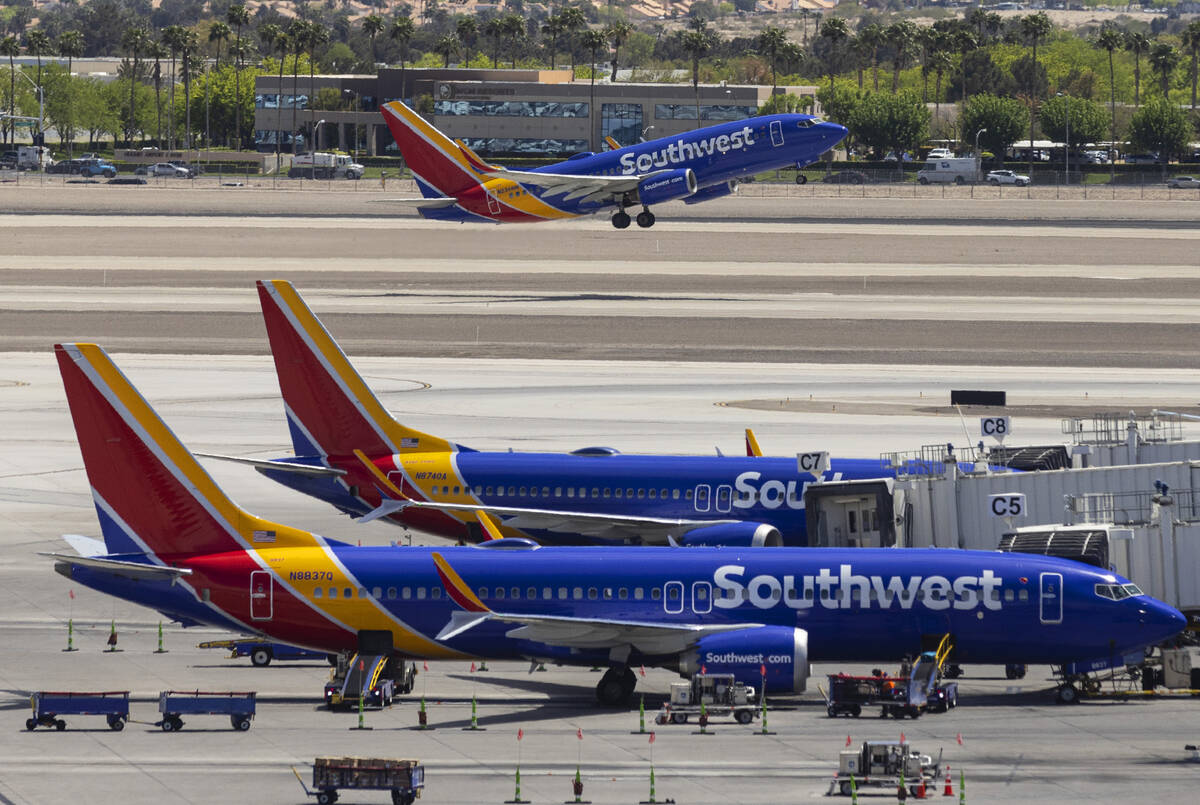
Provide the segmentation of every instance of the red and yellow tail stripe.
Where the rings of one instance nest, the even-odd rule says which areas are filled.
[[[463,609],[469,612],[483,613],[490,612],[489,608],[482,602],[449,564],[439,552],[432,552],[432,557],[438,574],[448,594],[455,603]]]

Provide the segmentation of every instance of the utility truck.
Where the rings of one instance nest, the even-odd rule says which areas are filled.
[[[734,674],[695,674],[689,681],[671,683],[670,698],[656,716],[656,723],[661,724],[671,723],[682,724],[688,721],[689,716],[723,717],[732,716],[738,723],[749,724],[755,716],[755,689],[735,680]]]
[[[914,797],[919,796],[923,789],[932,787],[940,774],[940,757],[936,764],[931,757],[920,753],[905,742],[891,741],[865,741],[858,750],[848,749],[839,753],[839,767],[829,793],[838,793],[848,796],[860,789],[870,787],[896,790],[903,784]]]
[[[288,172],[288,178],[306,178],[325,179],[338,178],[361,179],[365,170],[364,166],[353,161],[349,155],[341,153],[318,152],[295,155]]]

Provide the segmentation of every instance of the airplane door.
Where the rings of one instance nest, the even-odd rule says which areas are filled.
[[[664,586],[663,604],[665,612],[672,614],[677,614],[682,612],[683,606],[683,586],[682,582],[676,581],[669,581]]]
[[[784,143],[781,121],[776,120],[771,122],[770,127],[771,140],[774,147],[782,146]]]
[[[692,585],[692,611],[697,614],[706,614],[711,612],[712,607],[711,594],[712,596],[711,584],[707,582],[694,582]]]
[[[273,581],[271,571],[252,571],[250,578],[250,613],[251,619],[256,621],[271,620],[273,616]]]
[[[732,487],[728,485],[722,485],[717,487],[716,492],[715,509],[719,512],[729,512],[731,509]]]
[[[707,485],[698,485],[694,491],[694,507],[696,511],[705,512],[709,511],[710,505],[711,486]]]
[[[489,214],[496,216],[500,216],[500,203],[491,193],[487,194],[487,199]]]
[[[1061,624],[1063,615],[1062,573],[1042,572],[1040,576],[1040,623],[1045,624]]]

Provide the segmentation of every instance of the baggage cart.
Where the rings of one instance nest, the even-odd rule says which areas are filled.
[[[89,692],[65,692],[39,691],[31,696],[32,717],[26,720],[26,729],[32,731],[39,725],[64,730],[67,722],[59,716],[66,715],[104,715],[110,729],[121,731],[129,717],[129,691]]]
[[[160,693],[159,710],[163,718],[155,724],[165,732],[179,731],[184,725],[181,715],[193,715],[208,714],[229,716],[232,727],[240,732],[248,730],[256,712],[256,692],[164,691]]]
[[[313,762],[312,791],[305,784],[298,771],[293,769],[307,796],[315,796],[319,805],[331,805],[339,799],[339,789],[364,790],[391,790],[393,805],[410,805],[419,797],[424,786],[424,769],[419,760],[348,757],[318,757]]]

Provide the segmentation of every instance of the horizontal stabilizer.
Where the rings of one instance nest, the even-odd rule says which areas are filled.
[[[93,557],[102,556],[110,552],[103,540],[85,536],[72,534],[63,535],[63,539],[81,556],[86,557]]]
[[[402,500],[397,500],[384,498],[379,506],[359,518],[355,518],[355,522],[362,523],[370,522],[383,517],[386,517],[411,505],[410,501],[406,499]]]
[[[244,464],[260,469],[271,470],[318,477],[342,476],[346,475],[346,471],[342,469],[289,462],[284,462],[264,460],[199,452],[193,452],[194,456]]]
[[[456,610],[451,615],[451,619],[436,636],[436,640],[441,641],[449,640],[490,619],[490,613],[481,613]]]
[[[50,557],[57,561],[98,570],[133,579],[151,580],[155,579],[175,581],[180,577],[192,574],[191,569],[91,557],[52,553],[39,552],[39,555]]]
[[[438,209],[456,205],[458,203],[458,199],[454,197],[436,197],[431,198],[391,199],[373,199],[368,201],[371,203],[389,203],[409,205],[421,208]]]

